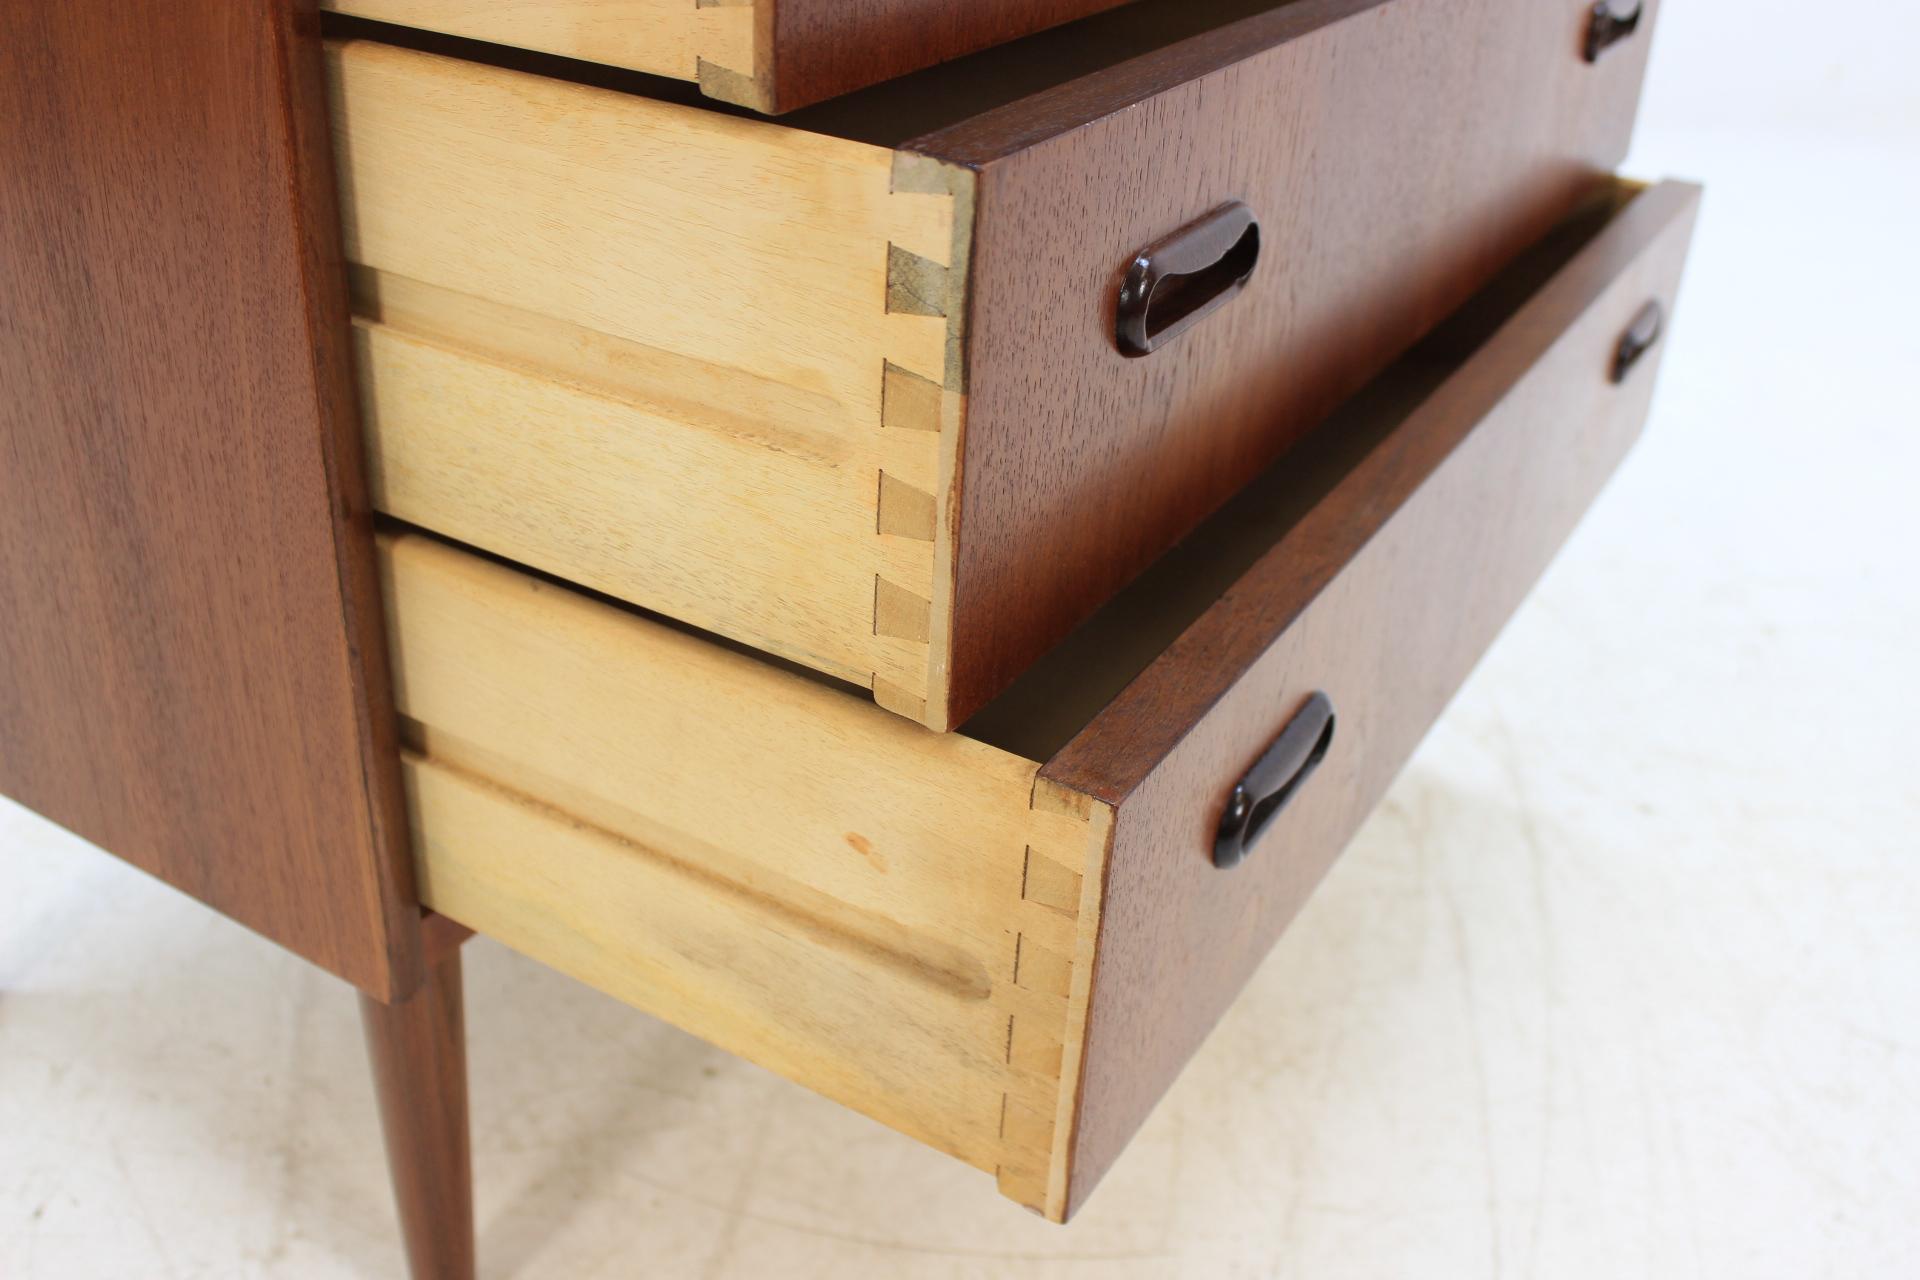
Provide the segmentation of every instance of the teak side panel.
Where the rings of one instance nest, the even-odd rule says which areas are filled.
[[[1301,0],[906,144],[951,163],[978,166],[968,330],[967,403],[949,698],[956,721],[985,703],[1099,605],[1594,190],[1626,150],[1658,5],[1649,3],[1640,33],[1590,66],[1579,55],[1588,5],[1558,0]],[[1118,284],[1133,253],[1230,199],[1246,201],[1261,222],[1261,262],[1243,293],[1168,347],[1132,360],[1112,340]]]
[[[1662,347],[1651,350],[1618,387],[1608,377],[1619,338],[1648,299],[1660,300],[1669,318],[1699,199],[1698,188],[1669,182],[1643,194],[1376,451],[1042,771],[1042,777],[1118,807],[1101,920],[1068,1205],[1082,1202],[1251,974],[1543,569],[1640,431]],[[1303,701],[1317,689],[1331,696],[1338,725],[1330,753],[1246,863],[1225,873],[1210,864],[1214,828],[1229,790]]]
[[[314,13],[276,0],[185,0],[143,7],[138,20],[107,0],[17,0],[0,7],[0,532],[0,791],[383,999],[419,982],[418,930],[386,683],[384,645],[346,347],[346,310]]]
[[[785,112],[1114,6],[1125,0],[733,0],[538,0],[534,3],[508,3],[503,0],[320,0],[323,7],[350,15],[692,81],[711,97],[764,112]]]

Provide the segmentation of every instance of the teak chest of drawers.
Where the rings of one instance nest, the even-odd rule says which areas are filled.
[[[489,5],[460,0],[328,0],[323,6],[183,0],[136,38],[94,1],[29,0],[0,13],[1,111],[0,239],[7,282],[0,410],[0,788],[361,986],[398,1194],[417,1276],[471,1273],[457,942],[475,929],[993,1174],[1003,1194],[1058,1221],[1078,1208],[1323,875],[1629,447],[1644,421],[1699,198],[1695,187],[1619,180],[1655,10],[1626,0],[1257,0],[995,3],[956,12],[907,0]]]

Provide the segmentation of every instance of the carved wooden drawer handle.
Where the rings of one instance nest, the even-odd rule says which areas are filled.
[[[1214,866],[1225,869],[1238,865],[1325,757],[1333,740],[1335,721],[1332,704],[1326,693],[1315,691],[1231,792],[1219,822],[1213,856]]]
[[[1589,63],[1596,62],[1607,48],[1633,35],[1639,25],[1644,7],[1643,0],[1596,0],[1592,7],[1584,47],[1584,57]]]
[[[1611,380],[1616,384],[1624,382],[1631,370],[1644,354],[1658,342],[1664,328],[1664,309],[1657,300],[1650,300],[1637,313],[1617,343],[1611,371]]]
[[[1120,289],[1116,320],[1116,340],[1120,350],[1128,356],[1144,356],[1163,346],[1232,298],[1246,283],[1259,259],[1260,245],[1259,225],[1246,205],[1234,200],[1134,254]]]

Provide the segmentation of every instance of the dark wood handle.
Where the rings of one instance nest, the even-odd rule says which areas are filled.
[[[1622,383],[1644,354],[1658,342],[1664,327],[1664,309],[1657,300],[1649,300],[1637,313],[1617,343],[1611,371],[1611,381],[1617,384]]]
[[[1324,692],[1314,692],[1231,792],[1218,825],[1213,857],[1215,866],[1224,869],[1238,865],[1325,757],[1333,739],[1335,720],[1331,701]]]
[[[1116,339],[1119,349],[1128,356],[1144,356],[1168,343],[1233,297],[1246,283],[1258,261],[1260,246],[1259,225],[1246,205],[1234,200],[1134,254],[1121,286],[1116,315]]]
[[[1640,24],[1644,7],[1643,0],[1596,0],[1591,9],[1584,47],[1584,57],[1588,63],[1597,62],[1601,54],[1611,46],[1633,35]]]

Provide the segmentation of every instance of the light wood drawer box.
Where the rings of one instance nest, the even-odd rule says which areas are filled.
[[[386,540],[383,552],[421,895],[436,910],[997,1175],[1003,1192],[1058,1219],[1080,1204],[1369,810],[1638,434],[1653,384],[1658,345],[1612,376],[1623,349],[1671,304],[1697,205],[1697,189],[1669,183],[1628,198],[1559,235],[1337,413],[1289,465],[1269,472],[957,734],[931,734],[846,689],[411,532]],[[1212,865],[1218,828],[1236,782],[1318,694],[1330,701],[1334,727],[1323,758],[1238,867]]]
[[[1579,51],[1586,6],[1560,0],[1302,0],[1020,97],[1033,53],[1022,43],[970,59],[934,92],[906,83],[855,95],[801,129],[359,40],[329,50],[374,502],[401,519],[872,689],[879,704],[939,730],[961,722],[1593,189],[1626,146],[1647,45],[1646,28],[1589,65]],[[1117,295],[1135,252],[1235,199],[1259,217],[1259,260],[1244,290],[1168,345],[1131,359],[1117,347]],[[928,126],[935,101],[957,119],[892,147],[823,131]],[[1131,7],[1081,25],[1136,21]]]
[[[549,53],[697,83],[706,95],[765,112],[783,112],[1113,6],[1122,0],[747,0],[381,0],[320,0],[321,8],[349,15]]]

